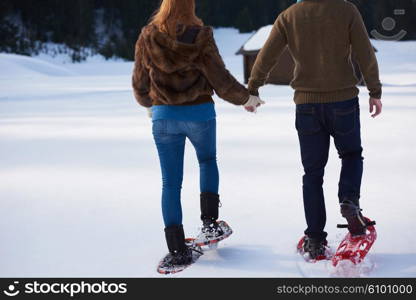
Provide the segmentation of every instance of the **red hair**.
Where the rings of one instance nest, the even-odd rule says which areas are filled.
[[[172,37],[176,37],[177,33],[177,25],[181,24],[188,26],[202,26],[203,24],[202,20],[196,16],[195,11],[196,6],[195,4],[195,0],[163,0],[158,10],[157,10],[152,18],[150,23],[158,27],[159,30],[168,34]]]

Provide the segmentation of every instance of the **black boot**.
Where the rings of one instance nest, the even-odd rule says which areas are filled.
[[[220,204],[219,195],[217,194],[207,192],[203,192],[200,196],[201,212],[201,220],[203,221],[207,221],[214,222],[218,219],[219,215],[219,208]]]
[[[207,192],[203,192],[200,196],[201,212],[201,219],[203,223],[203,226],[207,228],[210,227],[216,227],[218,218],[219,216],[219,208],[220,204],[219,195],[217,194]]]
[[[192,263],[192,251],[185,243],[185,238],[183,226],[179,225],[180,226],[172,226],[165,228],[165,235],[167,243],[168,248],[171,255],[169,257],[169,263],[173,265],[184,265]]]
[[[348,225],[348,230],[352,236],[358,236],[366,234],[367,223],[362,214],[361,215],[361,210],[359,204],[359,199],[343,199],[340,204],[341,206],[341,213],[343,217],[347,219]]]
[[[326,239],[318,239],[305,236],[303,249],[305,253],[309,254],[310,259],[323,259],[327,256],[325,252],[327,243]]]
[[[203,223],[202,233],[209,235],[208,239],[218,237],[222,235],[223,233],[222,229],[219,227],[217,222],[219,215],[220,200],[218,194],[205,192],[200,194],[201,212],[201,219]]]

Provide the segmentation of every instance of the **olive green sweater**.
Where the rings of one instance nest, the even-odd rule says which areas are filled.
[[[353,52],[366,82],[371,97],[380,98],[382,93],[377,60],[363,21],[358,9],[352,4],[343,0],[305,0],[292,6],[278,16],[268,39],[258,56],[254,65],[249,82],[249,90],[251,94],[258,95],[258,89],[265,84],[267,78],[284,49],[288,46],[295,62],[294,78],[290,85],[295,89],[294,100],[296,104],[337,102],[346,100],[356,97],[359,92],[357,86],[358,80],[355,76],[351,59],[351,51]]]

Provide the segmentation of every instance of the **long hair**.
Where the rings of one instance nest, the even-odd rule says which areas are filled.
[[[175,38],[177,34],[177,26],[180,24],[188,26],[202,26],[203,24],[202,20],[196,16],[195,9],[195,0],[162,0],[161,4],[159,8],[155,13],[149,22],[157,27],[158,27],[159,31],[167,33],[171,37]]]

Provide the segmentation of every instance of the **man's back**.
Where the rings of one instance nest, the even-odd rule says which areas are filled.
[[[283,49],[287,44],[295,62],[294,79],[291,84],[295,91],[295,103],[306,103],[335,102],[353,98],[358,95],[357,83],[350,57],[352,49],[357,56],[358,62],[371,92],[376,97],[381,95],[381,86],[378,76],[378,70],[376,58],[360,14],[354,5],[343,0],[306,0],[290,7],[279,16],[274,25],[271,35],[260,53],[253,70],[249,85],[251,91],[256,92],[258,88],[266,77],[265,71],[272,67]]]
[[[285,25],[288,37],[288,44],[291,52],[297,63],[295,73],[294,88],[305,89],[311,91],[318,90],[327,90],[331,87],[341,88],[343,84],[346,88],[358,83],[353,76],[353,71],[352,66],[349,60],[350,52],[350,46],[349,27],[352,21],[350,4],[342,0],[316,0],[303,2],[286,11],[285,16]],[[345,74],[345,78],[334,77],[335,73]],[[313,85],[311,85],[311,78],[313,78]],[[337,83],[340,79],[343,83]]]

